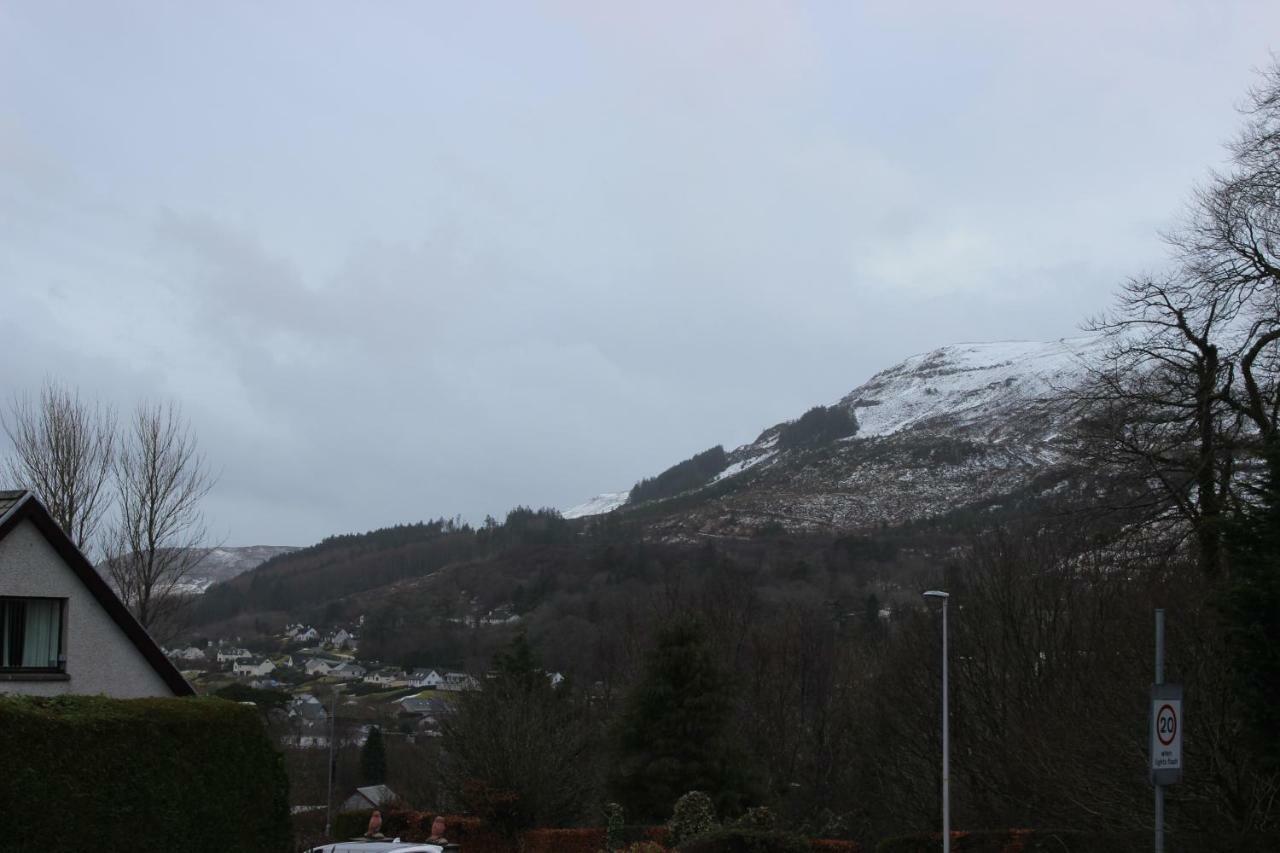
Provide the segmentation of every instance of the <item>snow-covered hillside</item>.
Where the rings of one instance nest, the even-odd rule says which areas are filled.
[[[596,496],[582,503],[562,511],[562,517],[570,519],[602,514],[612,511],[627,503],[630,491],[604,493]]]
[[[200,550],[205,553],[196,568],[183,584],[184,589],[193,592],[202,592],[215,583],[224,581],[257,567],[264,562],[278,555],[290,553],[299,549],[293,546],[245,546],[241,547],[218,547]]]
[[[960,343],[917,355],[879,373],[834,404],[848,407],[860,422],[857,434],[821,449],[779,450],[777,443],[780,425],[764,430],[760,438],[729,453],[729,466],[704,488],[705,502],[668,520],[668,528],[720,534],[739,532],[774,521],[792,529],[847,528],[919,518],[1018,491],[1062,459],[1060,444],[1067,414],[1059,401],[1089,376],[1089,367],[1103,356],[1107,343],[1097,336],[1045,342]],[[626,508],[627,492],[600,495],[563,513],[572,519]]]
[[[952,425],[972,426],[992,419],[997,413],[1058,397],[1064,389],[1077,386],[1087,374],[1087,366],[1105,352],[1105,341],[1096,335],[1049,342],[1005,342],[957,344],[912,357],[876,375],[839,401],[854,410],[860,425],[860,437],[884,436],[943,417]]]

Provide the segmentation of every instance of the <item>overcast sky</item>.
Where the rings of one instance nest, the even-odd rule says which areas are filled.
[[[956,341],[1062,338],[1107,303],[1117,281],[1163,263],[1157,229],[1171,224],[1238,124],[1234,108],[1280,41],[1280,3],[1164,0],[1118,3],[728,2],[67,2],[2,0],[0,15],[0,386],[7,398],[53,377],[125,410],[141,398],[180,401],[219,480],[205,507],[212,534],[230,544],[308,544],[330,534],[455,514],[474,521],[519,504],[565,507],[632,483],[717,442],[736,447],[770,425],[837,398],[905,356]]]

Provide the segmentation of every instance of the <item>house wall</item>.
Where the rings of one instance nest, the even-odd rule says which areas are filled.
[[[67,680],[53,681],[0,680],[0,693],[16,693],[33,695],[100,694],[121,698],[174,695],[172,691],[34,525],[25,519],[0,541],[0,595],[61,597],[68,599],[65,611],[65,643]]]

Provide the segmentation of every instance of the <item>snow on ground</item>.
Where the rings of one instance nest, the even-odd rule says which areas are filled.
[[[716,476],[711,482],[717,482],[742,472],[766,461],[776,455],[776,451],[772,451],[753,457],[734,462]],[[771,437],[770,444],[776,443],[776,437]]]
[[[858,437],[889,435],[932,417],[946,415],[968,421],[1010,403],[1029,402],[1053,395],[1054,390],[1078,385],[1085,372],[1083,365],[1102,355],[1108,345],[1101,337],[1091,336],[1048,342],[1009,342],[956,344],[913,357],[877,375],[840,401],[854,407],[860,426]]]
[[[596,496],[585,502],[562,511],[561,515],[567,519],[571,519],[608,513],[627,503],[629,496],[629,491],[605,493]]]

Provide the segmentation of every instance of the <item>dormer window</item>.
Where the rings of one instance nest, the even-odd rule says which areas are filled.
[[[34,598],[0,597],[0,671],[64,672],[66,663],[63,642],[63,628],[66,598]]]

